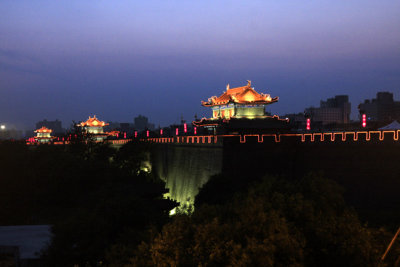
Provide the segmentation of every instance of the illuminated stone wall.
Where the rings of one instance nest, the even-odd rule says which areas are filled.
[[[400,199],[397,194],[400,190],[400,165],[397,160],[400,156],[400,141],[383,141],[373,140],[369,141],[337,140],[333,142],[327,139],[323,142],[301,142],[301,138],[286,138],[277,144],[273,138],[265,138],[264,143],[258,143],[257,137],[249,137],[245,143],[240,143],[238,138],[225,138],[223,144],[154,144],[152,156],[153,168],[166,182],[167,186],[170,190],[169,196],[182,203],[192,203],[200,187],[208,180],[211,175],[223,172],[233,175],[239,175],[245,179],[261,176],[266,174],[287,176],[297,178],[311,171],[323,173],[327,177],[336,181],[344,187],[346,199],[350,205],[360,210],[375,208],[377,213],[383,213],[400,206]]]
[[[37,137],[43,137],[41,138],[46,137],[50,138],[51,137],[49,132],[38,132],[37,135]]]
[[[253,118],[260,117],[265,115],[265,109],[264,105],[248,105],[228,104],[230,105],[226,105],[216,106],[212,107],[212,117],[215,118],[228,118],[232,116],[234,116],[244,118]]]
[[[85,127],[86,131],[91,134],[99,134],[104,132],[103,129],[104,128],[100,126],[98,127],[91,126],[89,127]]]
[[[222,168],[222,145],[190,145],[158,144],[154,146],[152,156],[152,168],[166,183],[166,185],[170,192],[168,196],[182,204],[192,204],[200,188],[212,175],[220,173]]]
[[[236,109],[236,116],[238,117],[253,118],[266,115],[265,114],[265,110],[263,105],[259,106],[242,106],[238,105]]]
[[[212,117],[215,118],[228,118],[234,115],[235,113],[235,107],[232,103],[228,105],[214,106],[212,109]]]

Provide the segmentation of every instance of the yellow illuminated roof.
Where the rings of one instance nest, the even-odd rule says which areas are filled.
[[[202,101],[202,106],[213,106],[224,105],[229,103],[248,104],[270,104],[278,101],[279,97],[271,98],[269,94],[265,94],[256,92],[251,86],[251,82],[249,80],[247,86],[233,88],[229,88],[229,84],[227,85],[227,89],[223,94],[218,97],[214,96],[209,98],[207,102]]]
[[[105,121],[100,121],[97,117],[96,119],[96,115],[95,115],[92,117],[89,116],[89,119],[85,122],[81,122],[83,123],[78,124],[78,126],[85,127],[101,127],[109,125],[110,124],[103,122]]]

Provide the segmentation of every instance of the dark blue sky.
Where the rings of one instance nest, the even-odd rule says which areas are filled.
[[[248,79],[252,80],[255,90],[280,97],[280,101],[268,109],[277,114],[300,112],[310,105],[318,106],[320,100],[339,94],[350,94],[353,117],[357,114],[356,106],[364,99],[375,97],[377,91],[393,91],[396,99],[400,99],[400,2],[395,0],[297,1],[214,1],[210,0],[196,1],[161,1],[51,0],[2,0],[0,4],[0,121],[33,129],[34,123],[45,118],[62,120],[64,128],[74,121],[83,120],[94,113],[104,120],[131,122],[139,114],[147,115],[154,124],[167,125],[179,121],[181,114],[187,120],[192,120],[194,115],[209,116],[211,112],[200,105],[200,101],[221,93],[229,82],[231,87],[244,85]]]

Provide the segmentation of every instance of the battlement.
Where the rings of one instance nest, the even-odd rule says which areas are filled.
[[[304,143],[313,142],[371,142],[379,142],[390,141],[399,142],[400,130],[388,130],[386,131],[355,131],[333,132],[294,133],[276,134],[252,134],[208,135],[203,135],[181,136],[167,137],[145,138],[140,139],[140,141],[155,143],[182,144],[193,144],[204,145],[219,144],[223,143],[223,140],[228,138],[239,143],[243,143],[252,142],[256,139],[258,143],[268,143],[270,142],[279,143],[287,141],[292,141]],[[134,139],[118,139],[104,141],[115,146],[121,146],[133,140]],[[69,144],[69,141],[57,141],[52,144],[57,145]],[[34,143],[26,142],[29,144],[36,144]]]
[[[347,142],[345,141],[356,142],[365,142],[376,141],[380,142],[387,141],[399,141],[400,130],[392,130],[388,131],[359,131],[337,132],[325,132],[303,133],[275,134],[247,134],[241,135],[239,134],[223,135],[187,136],[164,137],[140,139],[144,141],[155,143],[165,143],[188,144],[212,144],[221,143],[225,138],[236,139],[241,143],[245,143],[252,139],[257,138],[257,143],[271,142],[280,143],[281,141],[292,140],[300,142],[324,142],[328,141],[333,142],[338,141]]]

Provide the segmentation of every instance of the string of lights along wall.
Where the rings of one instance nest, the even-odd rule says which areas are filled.
[[[250,138],[256,137],[259,143],[269,138],[277,143],[286,138],[296,138],[304,142],[322,142],[327,140],[334,141],[340,140],[345,141],[351,140],[356,142],[362,140],[367,141],[376,140],[380,141],[389,140],[398,141],[400,130],[380,131],[368,131],[318,132],[312,131],[312,116],[305,113],[305,125],[302,133],[293,132],[288,126],[289,119],[282,119],[275,115],[266,114],[266,106],[279,102],[279,97],[272,97],[268,94],[258,92],[251,85],[251,80],[245,86],[231,88],[229,83],[221,95],[209,97],[207,101],[201,101],[201,105],[211,109],[211,118],[196,119],[190,126],[183,120],[181,125],[171,127],[166,131],[161,127],[157,133],[148,129],[141,133],[135,130],[131,139],[127,138],[127,133],[114,130],[107,132],[103,129],[110,124],[98,119],[95,115],[76,125],[81,128],[83,134],[98,142],[124,143],[134,139],[160,143],[215,143],[227,137],[236,138],[243,144]],[[72,135],[64,138],[50,136],[53,130],[43,127],[35,131],[36,136],[28,139],[26,143],[46,143],[63,144],[71,141]],[[361,129],[367,129],[367,114],[360,109]],[[243,130],[238,133],[237,129]]]

